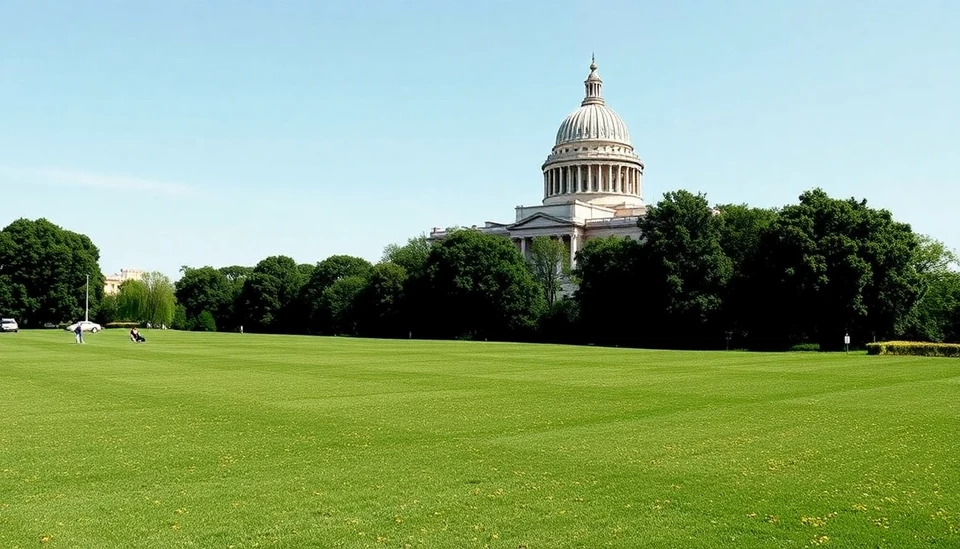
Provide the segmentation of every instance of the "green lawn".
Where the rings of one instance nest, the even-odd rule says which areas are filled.
[[[549,549],[563,548],[870,547],[960,547],[960,360],[817,354],[696,353],[490,343],[397,341],[167,332],[145,331],[148,343],[134,346],[122,330],[89,335],[82,347],[64,330],[0,335],[0,547],[126,548],[391,547]]]

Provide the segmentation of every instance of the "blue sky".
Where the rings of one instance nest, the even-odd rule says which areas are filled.
[[[776,206],[794,202],[802,191],[819,185],[835,196],[863,198],[955,248],[960,248],[960,100],[960,2],[853,2],[817,1],[404,2],[66,1],[0,0],[0,227],[19,217],[44,218],[90,236],[100,248],[102,269],[108,273],[124,268],[156,269],[176,278],[180,266],[252,264],[269,255],[286,254],[309,264],[341,252],[377,260],[383,247],[439,227],[513,220],[515,205],[541,202],[541,164],[549,152],[559,123],[581,101],[591,53],[595,51],[607,103],[627,121],[635,148],[645,162],[644,198],[653,204],[667,191],[682,188],[706,193],[711,202]]]

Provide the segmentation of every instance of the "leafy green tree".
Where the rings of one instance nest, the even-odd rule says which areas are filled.
[[[710,322],[716,320],[721,310],[727,285],[733,273],[732,263],[720,244],[720,222],[703,194],[694,195],[686,190],[666,192],[663,200],[647,210],[647,214],[638,222],[645,245],[648,264],[643,266],[654,275],[649,307],[664,312],[664,321],[660,326],[660,336],[674,346],[709,345],[711,341],[720,342],[723,330]]]
[[[957,342],[960,338],[960,274],[956,270],[959,263],[957,255],[942,242],[926,235],[918,235],[918,247],[914,251],[913,265],[920,278],[920,294],[905,323],[903,334],[905,339],[940,342]]]
[[[419,289],[425,292],[416,303],[426,314],[420,317],[421,327],[426,333],[435,337],[481,339],[513,339],[530,337],[534,332],[537,320],[545,305],[541,289],[535,281],[518,249],[506,238],[482,233],[474,230],[458,230],[450,234],[440,243],[432,246],[424,274],[425,283]]]
[[[174,311],[174,317],[171,323],[171,328],[177,330],[188,330],[192,329],[192,325],[188,321],[185,309],[182,304],[177,304]]]
[[[149,296],[149,289],[144,281],[135,279],[124,280],[120,285],[117,297],[117,315],[120,320],[135,322],[146,322],[149,315],[148,308]]]
[[[315,333],[342,333],[346,325],[352,325],[354,322],[346,322],[338,316],[350,310],[341,300],[349,293],[348,289],[354,288],[353,283],[346,283],[331,293],[327,292],[336,282],[348,278],[367,279],[373,266],[365,259],[346,255],[334,255],[318,263],[311,273],[311,277],[303,286],[300,293],[300,299],[304,308],[308,331]]]
[[[381,261],[393,263],[402,267],[409,276],[415,277],[422,276],[431,249],[431,245],[425,234],[417,237],[409,239],[405,245],[390,244],[384,248]]]
[[[116,296],[112,295],[104,295],[100,302],[95,316],[96,322],[97,322],[104,326],[117,320],[118,316],[118,301]]]
[[[17,318],[22,326],[39,325],[46,321],[55,322],[84,318],[87,277],[89,274],[90,310],[95,311],[103,294],[103,276],[99,267],[99,250],[88,237],[62,228],[45,219],[32,220],[18,219],[0,231],[0,310]]]
[[[547,306],[552,307],[560,287],[561,282],[570,274],[569,254],[562,240],[545,236],[538,236],[533,238],[530,251],[529,263],[535,280],[539,283],[543,290]]]
[[[231,324],[232,317],[232,306],[235,299],[234,286],[222,271],[209,266],[198,268],[191,268],[184,266],[181,270],[182,275],[175,285],[176,300],[184,307],[185,314],[190,321],[196,321],[203,310],[213,314],[216,323],[222,326]]]
[[[170,326],[173,320],[176,302],[173,284],[167,276],[157,272],[147,273],[141,280],[127,280],[120,284],[117,300],[117,316],[123,320],[148,323],[156,327],[163,325]]]
[[[196,323],[198,331],[216,332],[217,330],[216,322],[213,314],[205,310],[198,315]]]
[[[322,308],[330,319],[329,333],[344,335],[356,335],[358,322],[357,305],[357,299],[366,286],[367,278],[358,274],[337,279],[324,290],[322,298]]]
[[[819,188],[801,194],[799,204],[786,206],[779,213],[761,244],[765,271],[757,280],[756,289],[760,297],[769,303],[768,314],[757,322],[753,331],[764,335],[764,339],[783,346],[807,341],[819,343],[822,349],[839,349],[847,332],[855,343],[875,338],[886,339],[902,331],[908,315],[920,293],[920,278],[913,263],[918,242],[909,225],[894,221],[889,211],[869,208],[865,200],[831,198]]]
[[[253,267],[241,266],[234,265],[218,269],[226,278],[230,285],[232,297],[226,311],[220,311],[219,325],[221,329],[236,329],[242,324],[243,320],[241,312],[240,297],[245,281],[253,272]]]
[[[285,256],[271,256],[259,262],[252,272],[245,280],[238,301],[248,331],[255,331],[275,333],[292,333],[299,329],[296,318],[292,311],[303,283],[298,265],[292,258]]]
[[[144,276],[143,281],[147,289],[147,301],[144,320],[155,327],[170,326],[173,320],[176,302],[174,286],[169,277],[159,272],[150,272]]]
[[[645,247],[637,241],[622,237],[611,236],[588,240],[577,255],[577,265],[573,273],[580,282],[574,295],[579,311],[581,337],[587,342],[608,345],[640,345],[648,343],[644,338],[649,333],[645,326],[655,327],[662,317],[662,312],[652,311],[646,303],[638,304],[640,313],[629,318],[620,312],[623,295],[638,294],[654,280],[645,278],[649,272],[645,267]],[[660,344],[654,338],[654,344]]]
[[[356,298],[356,311],[358,322],[358,334],[366,336],[381,337],[403,337],[407,335],[406,324],[403,313],[405,295],[404,290],[407,274],[404,268],[391,262],[383,262],[373,267],[362,291]]]
[[[750,328],[756,318],[767,318],[770,302],[759,298],[756,285],[764,283],[756,277],[761,273],[765,257],[761,250],[761,242],[778,214],[776,210],[730,204],[717,206],[717,215],[714,219],[717,225],[719,243],[722,250],[731,261],[732,273],[722,297],[722,308],[717,319],[717,328],[729,334],[734,346],[744,346],[749,340]]]

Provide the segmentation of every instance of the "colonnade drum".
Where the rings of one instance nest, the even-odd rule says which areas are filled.
[[[582,164],[549,168],[544,171],[544,198],[559,195],[581,193],[611,193],[640,196],[641,171],[636,166],[623,164]]]

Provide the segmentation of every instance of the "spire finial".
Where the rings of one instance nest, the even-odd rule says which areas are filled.
[[[596,71],[597,67],[595,60],[595,54],[591,53],[591,59],[590,72],[585,83],[586,93],[582,105],[593,104],[605,104],[601,93],[602,81]]]

